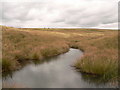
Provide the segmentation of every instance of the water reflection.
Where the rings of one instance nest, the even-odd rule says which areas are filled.
[[[30,64],[34,64],[36,66],[44,63],[44,62],[48,63],[47,62],[49,63],[51,60],[55,60],[60,56],[53,56],[55,57],[51,57],[41,60],[34,60],[30,61],[32,60],[27,60],[26,62],[22,62],[21,66],[22,64],[21,68],[22,67],[21,69],[19,69],[15,71],[10,71],[2,73],[2,75],[3,79],[12,78],[12,77],[14,73],[14,72],[18,72],[18,71],[22,70],[23,67],[24,68],[25,67]]]
[[[93,76],[90,80],[89,76],[83,75],[83,74],[76,71],[74,67],[71,67],[71,66],[82,54],[82,52],[76,49],[70,49],[70,51],[64,54],[51,58],[44,60],[42,61],[44,62],[38,61],[34,61],[34,63],[28,64],[23,68],[20,70],[15,72],[10,75],[12,77],[5,78],[7,77],[4,77],[3,82],[11,83],[12,82],[22,84],[26,86],[26,87],[33,88],[81,88],[100,87],[111,87],[108,84],[103,82],[100,83],[96,82],[100,80],[98,79],[97,79],[94,77]]]
[[[84,73],[80,73],[83,75],[81,75],[83,80],[87,82],[94,83],[97,85],[102,84],[104,84],[108,82],[108,81],[103,78],[102,76],[90,75]]]

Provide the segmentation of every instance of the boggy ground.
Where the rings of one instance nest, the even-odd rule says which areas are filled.
[[[118,78],[118,31],[116,30],[87,29],[53,29],[43,28],[45,29],[39,28],[15,28],[2,26],[3,39],[2,42],[3,46],[2,50],[3,52],[2,65],[2,71],[4,72],[10,70],[15,70],[22,66],[22,62],[29,60],[41,60],[44,58],[57,55],[65,52],[69,50],[70,47],[77,48],[83,51],[84,53],[83,57],[77,61],[74,65],[79,71],[93,75],[97,75],[101,76],[107,80],[111,81],[119,79]]]

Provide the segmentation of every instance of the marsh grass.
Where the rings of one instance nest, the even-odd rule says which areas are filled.
[[[51,35],[51,34],[39,32],[39,35],[35,33],[20,31],[18,28],[16,31],[14,27],[12,31],[11,29],[4,27],[3,27],[2,32],[3,30],[3,60],[2,58],[3,64],[2,62],[3,67],[3,71],[11,70],[15,70],[17,68],[15,67],[21,66],[22,62],[24,62],[26,60],[40,60],[44,58],[60,54],[69,50],[68,45],[67,45],[65,40],[60,37]]]
[[[87,40],[87,41],[86,45],[84,42],[84,46],[80,43],[78,44],[78,48],[80,44],[84,50],[85,47],[85,53],[83,57],[79,60],[77,61],[75,65],[77,69],[78,69],[82,72],[90,74],[94,74],[99,75],[105,79],[106,80],[111,80],[109,79],[116,77],[117,79],[118,75],[118,42],[117,34],[116,30],[113,34],[110,34],[108,31],[109,35],[108,37],[107,35],[101,38],[95,39],[92,40],[92,39]]]
[[[75,63],[75,67],[81,71],[82,72],[89,74],[99,75],[109,81],[119,77],[118,74],[118,31],[111,30],[89,29],[53,29],[31,28],[23,29],[7,27],[3,27],[2,32],[3,30],[3,70],[8,70],[4,68],[10,68],[10,70],[16,69],[16,66],[17,68],[19,63],[19,65],[23,64],[21,62],[29,59],[32,60],[40,60],[46,57],[49,57],[57,55],[67,51],[70,47],[75,48],[77,48],[83,51],[84,53],[83,57],[80,59]]]

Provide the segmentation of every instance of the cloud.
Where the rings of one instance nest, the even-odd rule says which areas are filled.
[[[24,3],[23,0],[11,0],[14,2],[10,2],[7,0],[3,1],[0,4],[2,4],[2,21],[4,22],[0,23],[8,26],[21,27],[81,27],[88,28],[92,27],[105,28],[117,28],[117,26],[118,25],[114,24],[118,22],[118,1],[112,0],[33,0],[24,0]]]

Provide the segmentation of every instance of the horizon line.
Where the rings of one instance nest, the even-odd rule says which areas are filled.
[[[102,28],[90,27],[89,28],[85,27],[86,28],[80,27],[18,27],[5,25],[0,25],[1,26],[9,27],[16,28],[24,28],[22,29],[27,28],[25,29],[29,28],[33,28],[38,29],[38,28],[45,29],[96,29],[109,30],[120,30],[119,28]]]

